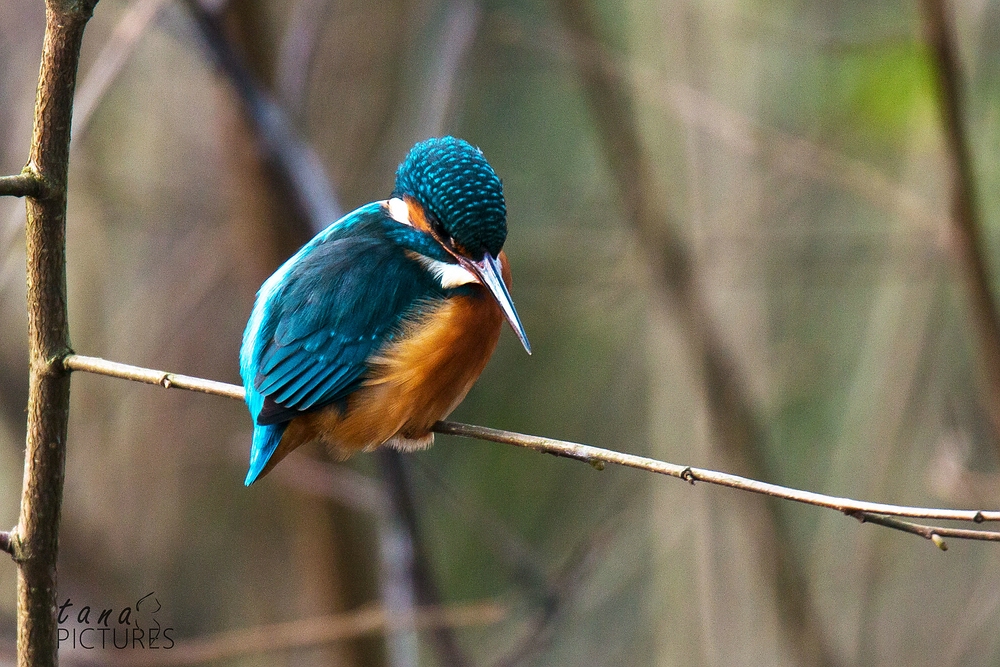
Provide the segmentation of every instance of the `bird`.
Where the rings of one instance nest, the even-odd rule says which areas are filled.
[[[265,475],[290,452],[307,442],[322,441],[339,460],[386,445],[401,451],[421,450],[433,444],[432,425],[455,410],[480,375],[496,347],[504,321],[508,322],[529,356],[532,350],[510,294],[511,272],[503,246],[507,236],[507,210],[501,181],[480,149],[462,139],[446,136],[419,141],[399,164],[391,197],[361,206],[325,228],[275,271],[259,288],[242,340],[239,365],[247,403],[254,425],[246,487]]]

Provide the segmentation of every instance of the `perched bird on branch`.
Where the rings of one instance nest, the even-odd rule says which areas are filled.
[[[502,248],[507,235],[505,202],[501,182],[481,151],[463,140],[444,136],[416,144],[398,168],[391,198],[364,205],[326,228],[289,259],[260,287],[243,339],[239,363],[254,428],[246,486],[260,478],[293,449],[309,441],[321,440],[339,457],[386,445],[402,450],[421,449],[433,444],[432,424],[448,415],[464,398],[493,353],[505,318],[530,355],[530,346],[509,293],[510,269]]]

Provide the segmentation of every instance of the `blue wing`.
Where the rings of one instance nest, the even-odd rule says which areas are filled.
[[[259,292],[244,338],[241,353],[241,370],[249,407],[256,424],[247,484],[255,479],[277,446],[287,422],[299,414],[341,401],[359,387],[368,368],[367,359],[397,334],[401,320],[426,301],[442,294],[433,278],[391,238],[391,227],[400,225],[389,218],[377,202],[360,208],[332,225],[305,246],[266,281]]]

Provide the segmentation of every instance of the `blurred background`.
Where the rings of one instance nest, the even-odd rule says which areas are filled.
[[[932,47],[936,2],[644,0],[462,1],[101,0],[86,34],[74,123],[68,239],[71,336],[77,353],[236,383],[240,337],[258,285],[307,238],[345,212],[390,193],[395,167],[415,141],[450,132],[480,146],[505,183],[515,300],[534,349],[530,359],[507,328],[492,362],[453,419],[586,443],[854,498],[919,505],[992,508],[1000,504],[1000,461],[990,298],[999,259],[1000,6],[984,0],[946,6],[960,70]],[[1000,665],[1000,549],[987,543],[951,541],[945,554],[924,540],[825,511],[622,469],[603,469],[501,445],[440,436],[432,450],[410,455],[366,454],[336,465],[319,449],[297,452],[252,489],[243,488],[251,426],[245,407],[234,401],[78,373],[74,376],[61,550],[60,597],[73,601],[64,629],[83,628],[75,613],[84,606],[119,611],[154,592],[156,624],[171,631],[175,647],[165,651],[61,648],[63,664],[155,664],[409,666],[654,665]],[[0,209],[0,526],[15,525],[21,485],[27,381],[23,201],[4,199]],[[27,154],[44,19],[39,0],[0,2],[0,174],[19,172]],[[398,613],[463,606],[466,616],[420,632],[396,626],[325,643],[286,622],[383,608]],[[14,663],[15,567],[0,562],[0,663]],[[961,86],[959,114],[942,113],[941,80]],[[959,184],[974,197],[976,217],[961,213]],[[983,236],[975,255],[965,242],[970,222]],[[271,637],[262,652],[245,637]]]

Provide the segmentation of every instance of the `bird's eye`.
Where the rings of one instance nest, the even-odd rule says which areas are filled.
[[[451,241],[451,237],[446,231],[442,223],[435,217],[429,215],[428,221],[432,230],[436,236],[443,240]]]

